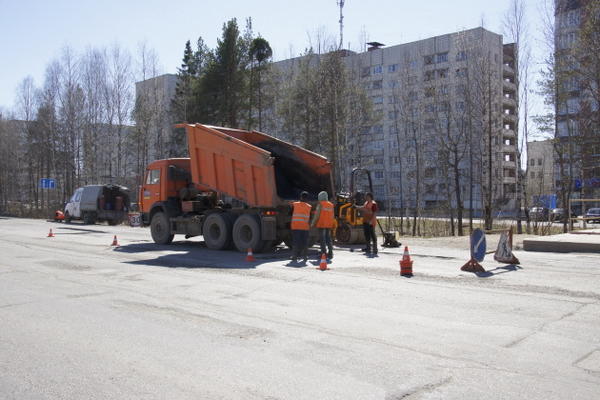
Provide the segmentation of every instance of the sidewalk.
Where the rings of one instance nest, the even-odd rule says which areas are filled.
[[[583,231],[576,231],[569,233],[529,238],[523,239],[523,249],[527,251],[552,252],[600,252],[600,229],[590,229]]]

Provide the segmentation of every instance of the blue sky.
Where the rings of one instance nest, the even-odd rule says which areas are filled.
[[[193,0],[166,1],[148,0],[107,0],[99,1],[77,0],[0,0],[0,106],[7,110],[12,108],[17,86],[27,76],[33,77],[36,86],[42,86],[46,66],[54,59],[59,57],[63,47],[70,46],[77,54],[89,47],[109,47],[115,42],[135,56],[142,41],[157,52],[163,72],[174,73],[181,62],[185,41],[190,40],[194,44],[201,35],[210,48],[215,48],[217,38],[221,36],[223,23],[235,17],[242,29],[248,16],[252,18],[254,31],[270,42],[276,60],[299,55],[309,44],[308,38],[321,30],[339,40],[339,8],[336,0],[227,0],[223,1]],[[492,31],[500,33],[500,23],[511,0],[472,0],[452,1],[430,0],[413,1],[381,0],[344,0],[344,43],[354,50],[358,50],[361,31],[365,31],[368,40],[392,45],[409,42],[480,25]],[[538,17],[537,7],[543,0],[533,0],[527,4],[528,16],[535,30]]]

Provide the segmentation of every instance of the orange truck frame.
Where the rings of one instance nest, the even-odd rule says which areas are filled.
[[[235,247],[239,251],[264,252],[281,243],[291,244],[290,224],[292,211],[291,201],[297,201],[302,191],[309,192],[309,200],[316,202],[319,191],[325,191],[333,198],[332,164],[324,157],[260,132],[187,123],[176,126],[187,131],[190,158],[163,159],[152,162],[146,169],[139,196],[142,224],[150,226],[153,240],[158,244],[169,244],[177,233],[187,238],[202,235],[207,248],[223,250]]]

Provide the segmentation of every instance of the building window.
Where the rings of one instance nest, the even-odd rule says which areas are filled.
[[[424,81],[431,81],[435,79],[435,71],[426,71],[424,74]]]
[[[436,108],[435,104],[431,103],[432,104],[427,104],[425,107],[425,111],[431,113],[431,112],[435,112]]]
[[[532,171],[531,174],[531,179],[535,179],[535,172]]]
[[[393,73],[398,71],[398,64],[392,64],[394,65],[389,65],[388,67],[388,71],[389,73]]]
[[[397,118],[398,114],[398,112],[394,111],[389,111],[388,114],[388,118],[391,120],[395,120]]]
[[[374,164],[377,165],[383,165],[383,157],[378,157],[374,158]]]
[[[418,93],[413,91],[414,92],[410,92],[408,96],[409,100],[413,101],[418,100]]]
[[[373,133],[376,134],[383,134],[383,126],[381,125],[376,125],[374,126],[373,127]]]
[[[435,55],[428,55],[423,57],[424,63],[424,65],[431,65],[433,64],[435,59]]]
[[[530,165],[533,166],[535,166],[535,159],[531,159],[530,161]]]
[[[437,56],[437,63],[449,62],[448,61],[448,52],[444,52],[446,53],[438,53]]]
[[[398,86],[398,81],[396,80],[392,81],[389,81],[388,84],[388,88],[394,88]]]
[[[383,85],[383,81],[381,80],[377,80],[379,81],[374,81],[372,84],[372,89],[376,90],[377,89],[382,89]]]
[[[374,99],[373,100],[374,104],[382,104],[383,102],[383,96],[376,96],[372,98]]]
[[[409,63],[409,69],[415,69],[419,67],[419,63],[418,60],[414,60]]]
[[[459,52],[458,52],[456,57],[456,61],[460,61],[468,59],[467,58],[467,53],[463,51]]]
[[[408,79],[408,84],[411,85],[415,84],[417,81],[417,77],[415,76],[409,76]]]
[[[538,159],[538,166],[542,166],[542,162],[543,160],[542,159]]]
[[[580,21],[580,15],[579,10],[574,10],[563,14],[561,17],[561,23],[562,27],[566,27],[575,26],[579,25]]]
[[[448,69],[446,68],[444,69],[442,69],[438,70],[438,76],[442,79],[446,78],[448,75]]]
[[[399,132],[398,127],[396,126],[392,126],[391,128],[390,126],[389,133],[392,134],[397,135]]]
[[[380,171],[382,170],[378,171],[373,171],[374,179],[384,179],[384,171]]]
[[[378,65],[373,67],[373,74],[375,75],[384,73],[383,72],[383,67],[382,65]]]
[[[389,96],[388,100],[389,104],[397,104],[399,100],[399,97],[396,95],[391,95],[393,96]]]
[[[398,142],[396,141],[391,141],[390,144],[391,149],[397,149],[398,147]]]
[[[459,77],[465,77],[467,76],[467,72],[466,68],[461,68],[456,70],[456,76]]]
[[[435,96],[435,87],[426,87],[424,93],[425,97],[428,98]]]
[[[361,75],[362,77],[366,77],[371,75],[371,69],[370,67],[366,67],[362,69],[362,73]]]
[[[399,164],[399,156],[390,156],[390,163],[393,164]]]

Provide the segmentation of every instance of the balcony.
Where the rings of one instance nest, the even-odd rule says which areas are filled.
[[[515,84],[512,82],[505,80],[503,80],[503,88],[504,92],[516,92],[517,88],[516,84]]]

